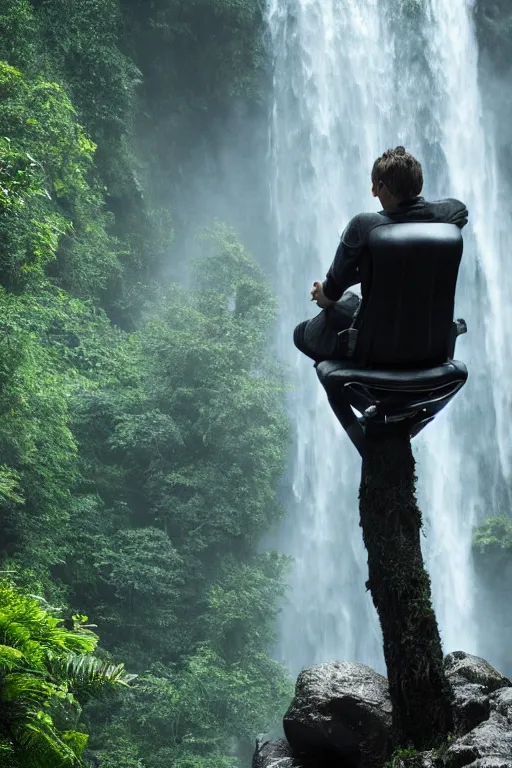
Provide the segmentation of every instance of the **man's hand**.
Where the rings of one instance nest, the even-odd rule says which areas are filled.
[[[311,301],[315,301],[319,307],[324,309],[335,302],[329,299],[324,295],[323,289],[323,285],[320,281],[315,281],[311,290]]]

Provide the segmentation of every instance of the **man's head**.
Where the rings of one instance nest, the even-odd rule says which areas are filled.
[[[375,161],[372,171],[372,193],[374,197],[378,197],[384,209],[392,209],[401,202],[414,197],[420,194],[423,186],[423,176],[421,164],[409,153],[401,145],[393,149],[389,149]]]

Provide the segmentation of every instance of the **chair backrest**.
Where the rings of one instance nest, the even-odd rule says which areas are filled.
[[[402,223],[379,226],[371,232],[369,245],[370,273],[371,277],[356,325],[359,329],[354,358],[366,366],[386,365],[400,367],[419,367],[446,362],[452,331],[456,283],[463,249],[461,230],[455,224],[422,223]]]

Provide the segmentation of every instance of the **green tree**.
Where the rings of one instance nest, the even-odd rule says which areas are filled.
[[[503,515],[486,518],[473,532],[473,554],[476,576],[476,586],[475,603],[480,627],[485,628],[481,636],[482,647],[486,649],[486,654],[507,675],[512,675],[512,653],[508,643],[503,643],[503,638],[509,636],[512,629],[512,612],[509,596],[512,585],[512,518]]]
[[[291,692],[286,674],[268,657],[287,561],[276,553],[260,552],[260,540],[283,515],[278,494],[287,442],[283,379],[268,349],[276,305],[263,276],[231,232],[220,227],[197,245],[203,255],[189,296],[182,285],[160,288],[162,265],[184,263],[190,255],[174,242],[174,218],[182,224],[178,236],[192,233],[174,206],[196,149],[215,156],[217,139],[233,106],[257,110],[265,75],[260,3],[255,0],[183,3],[100,0],[5,0],[0,9],[0,501],[1,563],[29,587],[35,579],[47,600],[74,606],[69,613],[87,611],[101,627],[103,653],[119,654],[144,677],[142,691],[88,704],[82,716],[91,733],[90,750],[105,768],[159,768],[170,762],[215,768],[247,760],[256,730],[265,730],[285,707]],[[57,736],[74,728],[56,708],[50,712]],[[172,715],[173,732],[166,728],[164,713]]]
[[[3,176],[3,204],[0,210],[0,277],[5,288],[18,291],[39,282],[48,274],[53,275],[56,283],[81,295],[100,294],[118,264],[119,245],[107,231],[111,223],[97,185],[89,181],[95,147],[76,120],[74,108],[60,84],[39,79],[27,80],[19,70],[0,62],[0,136],[7,137],[0,144],[0,172]]]
[[[77,393],[74,399],[74,432],[80,446],[84,494],[70,523],[78,552],[59,572],[64,582],[71,585],[73,603],[98,617],[107,649],[124,657],[132,669],[143,674],[144,691],[117,715],[101,710],[92,721],[112,721],[92,745],[106,760],[103,742],[109,742],[114,753],[159,768],[171,759],[205,764],[248,757],[256,730],[265,730],[286,706],[291,690],[286,674],[268,658],[286,562],[282,555],[258,552],[260,537],[281,519],[282,510],[277,497],[278,480],[283,470],[287,435],[281,375],[267,349],[275,306],[262,274],[230,231],[219,227],[202,241],[207,257],[200,262],[193,296],[174,288],[164,292],[156,315],[134,336],[123,337],[112,356],[118,359],[125,380]],[[165,713],[171,705],[180,729],[176,740],[165,725]],[[161,698],[172,690],[180,692],[164,706]],[[156,718],[153,732],[147,724]]]

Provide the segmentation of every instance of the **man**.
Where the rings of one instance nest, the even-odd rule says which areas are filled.
[[[351,220],[343,233],[333,262],[323,283],[315,281],[311,290],[311,298],[323,311],[314,318],[299,324],[294,331],[294,342],[298,349],[316,362],[331,359],[343,359],[344,351],[338,333],[350,327],[361,300],[353,293],[346,289],[360,282],[363,300],[369,289],[370,276],[367,257],[370,232],[376,227],[389,224],[410,222],[453,223],[461,228],[467,223],[468,211],[463,203],[453,198],[428,203],[420,194],[423,186],[423,174],[421,164],[400,145],[385,152],[375,161],[371,176],[373,197],[378,197],[383,209],[377,213],[361,213]]]

